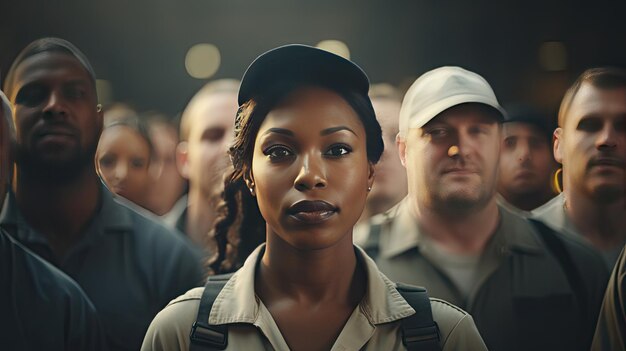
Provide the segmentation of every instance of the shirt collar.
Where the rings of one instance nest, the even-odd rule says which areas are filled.
[[[388,258],[396,256],[420,246],[420,240],[421,234],[417,220],[410,210],[410,205],[409,198],[407,197],[397,205],[386,213],[389,228],[387,237],[381,237],[381,257]],[[499,205],[498,208],[500,215],[500,221],[494,235],[494,241],[497,241],[507,249],[516,249],[523,252],[532,253],[544,252],[545,250],[537,237],[533,235],[528,235],[528,230],[534,230],[534,227],[524,218],[511,212]]]
[[[237,323],[249,323],[253,324],[260,318],[261,302],[255,294],[254,281],[256,268],[266,245],[262,244],[247,258],[243,266],[231,277],[217,297],[209,316],[209,323],[215,325]],[[355,246],[355,250],[358,259],[362,261],[367,277],[367,291],[357,310],[365,317],[371,325],[386,323],[401,319],[415,313],[414,309],[409,305],[396,289],[394,283],[378,270],[374,261],[365,254],[363,250]]]
[[[105,233],[109,231],[116,231],[132,229],[132,219],[129,211],[122,206],[131,207],[127,204],[125,204],[119,199],[115,199],[113,194],[102,184],[100,186],[100,208],[88,226],[87,232],[95,228],[102,228]],[[20,240],[31,241],[35,234],[23,218],[20,212],[13,192],[9,191],[0,215],[0,224],[18,227],[16,234]]]

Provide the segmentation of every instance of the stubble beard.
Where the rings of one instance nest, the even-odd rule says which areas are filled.
[[[37,183],[42,184],[61,186],[70,184],[76,181],[83,173],[91,167],[95,173],[95,155],[97,147],[96,143],[83,151],[76,149],[69,157],[64,160],[47,160],[41,157],[35,152],[19,145],[17,147],[16,163],[20,176]]]

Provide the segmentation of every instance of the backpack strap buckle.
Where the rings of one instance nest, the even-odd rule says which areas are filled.
[[[201,345],[220,350],[225,350],[228,343],[228,332],[226,326],[219,326],[201,325],[204,323],[198,323],[197,321],[193,324],[190,335],[190,339],[193,344],[201,344]]]

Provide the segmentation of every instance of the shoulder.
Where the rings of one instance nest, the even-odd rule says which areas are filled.
[[[144,338],[141,350],[187,350],[189,343],[189,336],[192,326],[196,319],[204,287],[190,289],[184,294],[171,301],[165,308],[158,313],[152,321]]]
[[[441,340],[441,345],[444,350],[485,350],[487,349],[477,329],[472,317],[466,312],[460,308],[446,301],[435,298],[430,298],[432,312],[434,321],[438,324]]]
[[[167,227],[163,221],[153,214],[148,211],[137,206],[123,199],[118,198],[114,198],[114,203],[118,208],[120,215],[126,216],[129,220],[129,224],[136,240],[148,245],[164,248],[171,250],[175,248],[179,248],[187,250],[193,250],[192,246],[184,235],[173,228]]]

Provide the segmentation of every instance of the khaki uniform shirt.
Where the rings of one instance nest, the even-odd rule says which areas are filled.
[[[564,244],[582,277],[589,305],[585,314],[575,300],[577,295],[570,285],[560,262],[549,251],[533,225],[525,219],[499,207],[500,221],[495,233],[489,241],[479,261],[474,289],[465,297],[445,272],[421,252],[423,239],[418,223],[410,210],[408,197],[386,213],[387,221],[382,225],[379,244],[380,255],[375,259],[380,270],[392,280],[425,287],[431,296],[448,301],[466,310],[472,315],[489,350],[535,350],[588,349],[608,274],[601,257],[586,245],[561,235]],[[587,345],[581,345],[578,338],[583,335]],[[586,313],[590,320],[581,320]]]
[[[290,350],[270,313],[263,303],[256,295],[254,289],[255,270],[264,248],[263,244],[252,253],[243,266],[226,284],[216,299],[209,317],[209,323],[215,325],[228,324],[228,346],[225,350]],[[356,249],[357,255],[364,262],[368,280],[367,291],[363,300],[355,309],[332,347],[332,351],[347,350],[404,350],[400,332],[400,320],[415,313],[414,309],[407,303],[397,291],[394,284],[378,271],[374,262],[359,249]],[[196,288],[171,302],[166,308],[157,315],[150,326],[141,350],[188,350],[190,329],[196,318],[203,288]],[[434,319],[438,324],[440,330],[442,350],[487,350],[475,326],[471,316],[460,309],[442,300],[430,299]]]

